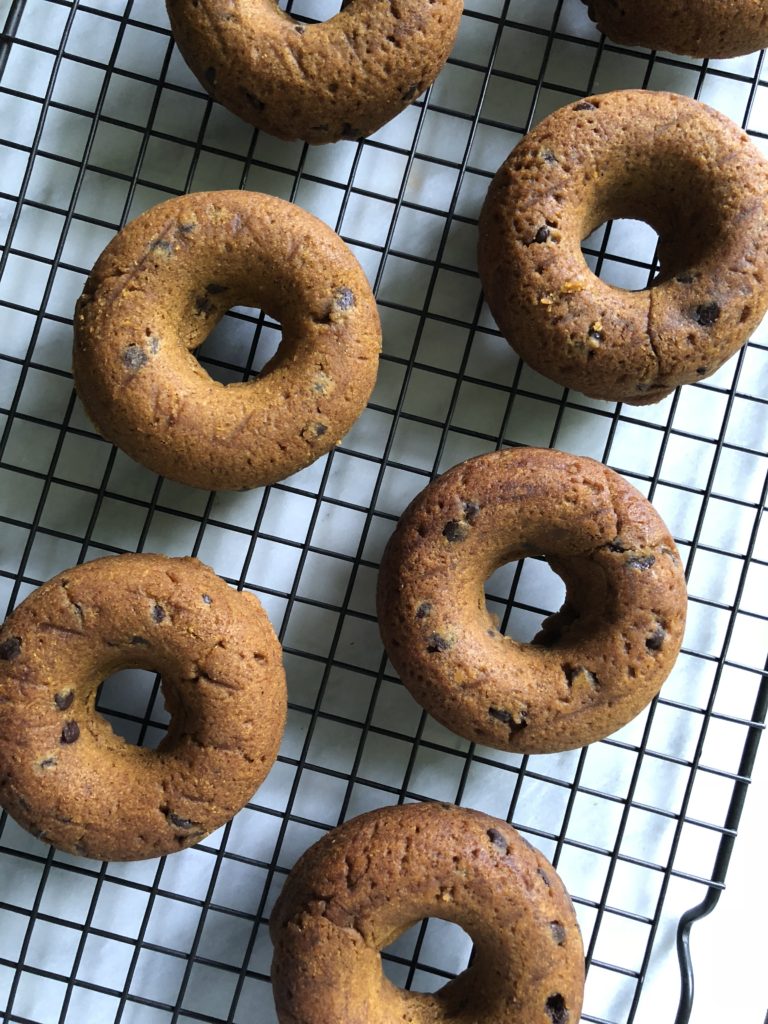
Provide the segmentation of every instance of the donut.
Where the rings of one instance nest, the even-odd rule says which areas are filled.
[[[449,470],[420,493],[405,511],[385,550],[379,575],[377,606],[382,637],[391,662],[416,700],[443,725],[471,741],[519,753],[546,753],[580,747],[611,734],[638,714],[659,690],[680,650],[686,611],[686,584],[674,540],[649,502],[617,473],[590,459],[545,449],[509,449],[476,457]],[[530,644],[520,643],[502,634],[485,604],[484,582],[501,564],[530,556],[542,556],[567,586],[563,608],[545,620]]]
[[[680,95],[632,90],[596,96],[570,104],[544,119],[515,149],[491,182],[479,223],[479,269],[488,305],[504,337],[525,361],[545,376],[594,398],[640,405],[659,401],[679,385],[707,378],[746,342],[768,308],[768,163],[744,133],[717,111]],[[650,288],[632,293],[598,279],[587,266],[579,243],[601,224],[621,217],[647,221],[659,234],[660,273]]]
[[[563,884],[548,861],[505,822],[479,812],[445,804],[425,803],[382,808],[359,816],[327,834],[301,857],[288,877],[271,916],[270,927],[275,949],[272,967],[273,990],[280,1024],[387,1024],[404,1021],[414,1024],[475,1024],[481,1020],[501,1024],[578,1024],[584,988],[584,952],[573,907]],[[395,986],[383,975],[380,951],[425,916],[458,923],[474,941],[472,965],[434,994],[411,993]]]
[[[65,852],[105,860],[132,860],[161,856],[192,845],[230,819],[251,797],[274,763],[286,718],[286,693],[280,646],[257,597],[233,590],[209,568],[193,558],[170,558],[154,554],[128,554],[102,558],[63,572],[26,597],[0,628],[0,804],[22,826]],[[156,750],[132,745],[117,735],[95,707],[99,685],[109,675],[129,667],[161,672],[162,690],[171,719],[168,731]]]
[[[589,16],[603,33],[616,42],[624,45],[641,46],[694,57],[709,58],[727,58],[747,54],[768,46],[768,7],[764,0],[648,0],[583,0],[588,6]]]
[[[280,199],[254,193],[225,191],[185,195],[151,208],[121,231],[100,256],[78,302],[75,317],[74,373],[77,392],[97,430],[133,458],[164,477],[205,489],[243,489],[266,485],[294,473],[333,448],[365,407],[375,380],[382,334],[376,304],[362,268],[342,240],[316,217]],[[192,354],[230,307],[243,304],[261,307],[282,324],[281,346],[255,380],[226,386],[212,379]]]
[[[316,24],[298,23],[272,0],[251,0],[247,4],[228,0],[165,0],[173,34],[181,54],[206,91],[243,120],[281,139],[325,143],[368,136],[404,109],[432,83],[447,59],[458,30],[463,4],[460,0],[399,0],[395,2],[351,0],[329,21]]]

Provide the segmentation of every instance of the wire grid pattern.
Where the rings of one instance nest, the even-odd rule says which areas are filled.
[[[508,818],[554,862],[574,898],[588,953],[584,1021],[670,1020],[679,987],[673,950],[682,911],[718,895],[766,708],[768,533],[765,527],[768,357],[764,330],[714,377],[647,408],[621,407],[565,391],[523,366],[500,337],[482,301],[474,255],[477,215],[492,174],[524,132],[554,108],[591,92],[627,87],[668,88],[711,102],[745,127],[763,151],[768,141],[768,87],[761,53],[727,63],[691,61],[613,46],[594,32],[579,0],[470,0],[452,58],[429,93],[369,140],[320,148],[284,143],[250,130],[206,97],[174,49],[160,0],[12,0],[0,62],[0,242],[0,602],[9,610],[45,579],[75,563],[110,553],[144,550],[199,556],[235,586],[256,591],[280,634],[289,682],[289,722],[279,758],[266,782],[235,819],[195,848],[158,861],[102,865],[52,851],[4,816],[0,820],[0,1008],[3,1021],[272,1022],[267,918],[287,872],[304,848],[342,820],[377,806],[410,800],[447,799]],[[615,736],[585,749],[552,756],[522,757],[468,744],[423,715],[394,675],[380,644],[373,607],[378,560],[399,513],[433,475],[472,455],[515,443],[551,446],[595,457],[616,468],[652,499],[674,533],[687,567],[691,601],[684,651],[659,700]],[[376,290],[386,339],[378,383],[366,412],[335,452],[279,485],[242,494],[208,494],[156,478],[96,436],[73,393],[70,369],[72,306],[99,251],[125,221],[172,194],[226,187],[262,190],[294,201],[328,221],[354,249]],[[465,966],[472,945],[456,926],[432,919],[411,929],[384,954],[385,972],[399,985],[432,991]],[[248,380],[263,366],[279,342],[279,325],[257,310],[233,309],[207,342],[200,360],[219,381]],[[488,583],[488,604],[507,633],[526,639],[563,593],[544,563],[529,559],[500,569]],[[167,721],[157,677],[134,670],[107,681],[98,701],[118,732],[135,742],[157,745]],[[644,287],[653,276],[655,235],[618,221],[585,240],[586,260],[601,276],[625,287]],[[329,16],[333,5],[296,1],[290,11],[305,21]]]

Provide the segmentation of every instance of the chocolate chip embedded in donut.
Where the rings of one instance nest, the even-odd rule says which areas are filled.
[[[492,844],[502,850],[505,854],[508,849],[508,844],[501,832],[494,828],[487,829],[487,834]]]
[[[63,711],[68,709],[72,705],[75,695],[74,690],[70,690],[59,692],[54,695],[54,702],[58,710]]]
[[[61,742],[64,744],[71,744],[76,742],[80,736],[80,728],[76,721],[67,721],[64,725],[61,731]]]
[[[22,647],[22,639],[17,636],[11,636],[0,644],[0,660],[9,661],[15,660],[20,656]]]
[[[719,319],[721,314],[721,310],[717,303],[709,303],[707,304],[698,306],[695,311],[695,320],[702,326],[709,327],[715,324]]]
[[[559,992],[549,997],[546,1002],[546,1011],[553,1024],[567,1024],[570,1018],[570,1015],[563,996]]]

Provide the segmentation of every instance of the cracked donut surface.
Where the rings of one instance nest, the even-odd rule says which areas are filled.
[[[503,1024],[575,1024],[580,1018],[584,984],[583,944],[571,901],[552,865],[507,823],[476,811],[445,804],[425,803],[382,808],[357,817],[331,832],[302,855],[286,881],[270,918],[270,929],[275,948],[272,969],[273,988],[280,1024],[388,1024],[401,1020],[412,1024],[474,1024],[480,1020]],[[471,966],[433,994],[399,990],[382,972],[380,951],[422,918],[438,918],[459,924],[475,943]]]
[[[68,853],[107,860],[130,860],[160,856],[190,846],[231,818],[251,797],[273,764],[285,724],[286,692],[280,645],[257,597],[236,591],[195,558],[173,558],[152,554],[129,554],[99,559],[67,570],[39,587],[7,618],[0,633],[0,803],[23,827]],[[171,724],[156,750],[132,745],[117,735],[95,707],[99,685],[106,677],[127,667],[158,671]]]
[[[483,455],[454,467],[423,490],[406,510],[388,544],[381,564],[377,603],[380,626],[388,656],[415,699],[442,724],[465,738],[494,747],[524,753],[544,753],[579,747],[609,735],[635,717],[657,693],[675,662],[681,644],[687,603],[684,573],[674,541],[653,506],[617,473],[590,459],[550,450],[520,448]],[[502,564],[529,556],[543,556],[567,586],[563,608],[547,619],[530,645],[504,636],[485,605],[484,582]]]
[[[624,45],[641,46],[694,57],[711,58],[727,58],[750,53],[768,46],[768,6],[764,0],[631,0],[582,0],[587,4],[590,17],[611,40]]]
[[[225,191],[186,195],[151,208],[122,230],[99,257],[76,308],[73,368],[78,395],[99,432],[149,469],[180,482],[206,489],[243,489],[269,484],[293,474],[334,448],[363,410],[375,383],[382,334],[375,300],[362,268],[347,245],[325,223],[288,202],[258,193]],[[281,323],[282,337],[278,350],[254,380],[225,385],[211,378],[193,354],[229,308],[255,305]]]
[[[325,22],[313,24],[300,23],[269,0],[165,0],[175,41],[194,74],[210,95],[247,122],[282,139],[324,143],[370,135],[406,107],[431,84],[449,56],[458,28],[463,7],[461,0],[349,0],[340,12]]]
[[[768,163],[744,132],[720,113],[697,101],[674,94],[631,90],[590,97],[555,111],[526,136],[495,175],[483,207],[479,228],[479,270],[489,307],[503,335],[523,359],[543,375],[595,398],[641,404],[657,402],[679,385],[698,381],[712,374],[747,341],[768,308]],[[622,217],[645,221],[659,233],[659,272],[649,288],[629,292],[601,280],[587,267],[580,242],[602,224]]]

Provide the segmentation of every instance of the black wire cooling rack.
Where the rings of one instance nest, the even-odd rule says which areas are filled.
[[[453,56],[429,93],[371,139],[312,149],[255,133],[207,99],[174,50],[161,0],[5,0],[0,75],[0,610],[10,609],[38,584],[69,565],[107,553],[142,550],[199,555],[234,585],[258,592],[284,642],[290,701],[287,733],[274,771],[243,812],[198,847],[159,861],[104,865],[56,853],[3,817],[0,821],[0,1009],[3,1021],[173,1024],[177,1021],[272,1022],[267,916],[287,872],[305,847],[349,815],[400,801],[446,798],[508,818],[555,862],[575,900],[588,955],[584,1021],[672,1021],[680,989],[674,945],[679,944],[683,982],[677,1024],[688,1021],[692,993],[687,931],[720,895],[766,711],[768,536],[763,515],[768,487],[768,349],[763,331],[715,376],[645,410],[617,406],[565,391],[524,367],[500,338],[482,302],[474,255],[477,214],[491,175],[525,131],[545,114],[578,96],[619,87],[669,88],[711,102],[745,127],[760,147],[768,149],[768,100],[761,53],[726,63],[690,61],[612,46],[594,32],[578,0],[470,0]],[[435,474],[464,458],[508,444],[547,445],[601,458],[651,497],[674,533],[687,567],[691,600],[684,650],[660,700],[617,735],[583,750],[545,757],[521,757],[467,744],[424,716],[395,677],[380,645],[374,612],[375,578],[382,548],[406,502]],[[243,494],[207,494],[156,479],[96,436],[75,399],[70,371],[72,305],[99,250],[128,219],[171,194],[224,187],[268,191],[311,209],[335,227],[359,256],[376,290],[386,339],[379,380],[368,410],[334,453],[278,486]],[[431,991],[467,964],[468,939],[453,926],[434,920],[415,927],[384,954],[385,970],[397,984]],[[221,381],[243,380],[258,372],[279,341],[279,326],[257,310],[235,309],[207,342],[200,360]],[[488,602],[507,632],[526,640],[563,590],[543,563],[530,560],[502,568],[488,583]],[[99,705],[122,736],[154,747],[167,722],[157,678],[135,671],[107,681]],[[624,287],[645,287],[653,273],[655,236],[641,225],[616,222],[585,241],[586,259],[599,274]],[[308,21],[335,13],[331,2],[295,0],[291,13]]]

